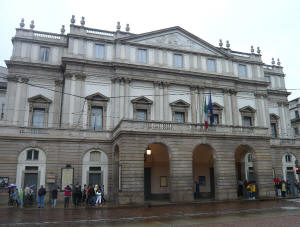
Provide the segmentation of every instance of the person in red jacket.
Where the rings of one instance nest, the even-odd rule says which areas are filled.
[[[65,186],[64,193],[64,208],[68,208],[69,206],[69,200],[71,196],[71,189],[69,185],[68,184],[66,188]]]

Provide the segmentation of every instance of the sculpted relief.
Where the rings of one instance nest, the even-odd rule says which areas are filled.
[[[213,52],[210,50],[190,39],[182,35],[177,33],[172,33],[174,34],[168,34],[141,41],[139,42],[145,44],[160,46],[165,47],[166,47],[183,49],[188,50],[198,51],[204,53],[212,54]]]

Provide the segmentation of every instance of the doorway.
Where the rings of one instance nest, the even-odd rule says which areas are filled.
[[[29,186],[33,191],[33,198],[35,201],[37,192],[38,177],[38,173],[25,173],[24,176],[24,187]]]
[[[150,200],[151,198],[151,168],[144,168],[144,199],[146,200]]]

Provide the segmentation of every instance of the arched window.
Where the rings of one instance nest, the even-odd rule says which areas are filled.
[[[285,157],[285,161],[287,162],[291,162],[292,158],[291,159],[291,155],[287,154]]]
[[[100,162],[101,154],[99,151],[93,151],[91,152],[90,153],[90,161],[93,162]]]

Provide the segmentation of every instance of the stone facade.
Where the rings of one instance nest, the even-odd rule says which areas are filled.
[[[63,187],[66,182],[83,185],[93,182],[104,184],[106,197],[121,204],[132,203],[142,203],[148,199],[168,199],[172,201],[193,201],[197,195],[195,187],[199,183],[201,197],[212,197],[219,200],[237,198],[237,181],[256,181],[259,196],[264,197],[274,196],[273,181],[274,174],[283,178],[290,163],[279,162],[287,154],[298,157],[300,141],[291,138],[287,99],[289,93],[285,90],[283,69],[279,62],[268,65],[262,62],[259,47],[256,53],[244,53],[231,50],[229,44],[224,48],[222,42],[216,47],[179,27],[175,27],[139,34],[121,31],[119,26],[115,32],[89,28],[83,23],[78,27],[72,19],[69,35],[43,32],[18,27],[13,42],[14,47],[11,59],[6,61],[8,72],[5,119],[0,131],[0,177],[9,177],[9,182],[22,186],[35,180],[37,186],[44,184],[50,189],[54,184]],[[215,120],[207,129],[205,125],[204,102],[208,104],[210,95]],[[71,170],[71,175],[65,174],[64,169]]]

